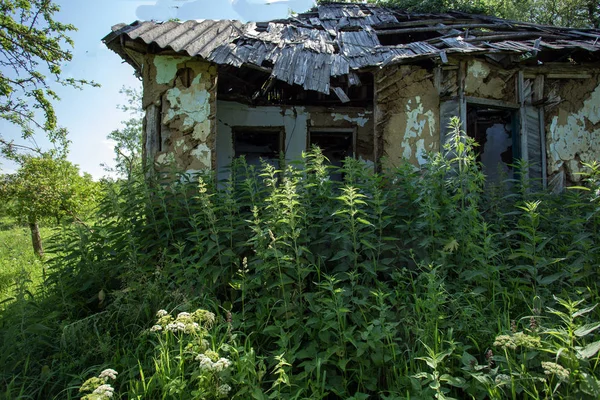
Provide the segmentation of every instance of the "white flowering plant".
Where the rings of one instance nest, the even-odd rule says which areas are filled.
[[[136,388],[136,394],[144,398],[165,397],[215,399],[228,397],[232,389],[232,383],[230,370],[233,363],[227,356],[231,348],[226,342],[232,338],[228,330],[224,333],[216,323],[216,317],[214,313],[203,309],[198,309],[192,312],[180,312],[174,315],[164,310],[159,310],[156,314],[157,321],[149,330],[148,334],[154,336],[158,341],[155,347],[156,359],[153,373],[147,381],[143,378],[139,390]],[[148,376],[144,372],[141,376]]]
[[[82,396],[82,400],[102,400],[113,399],[115,391],[113,387],[109,382],[117,379],[118,372],[112,369],[105,369],[97,377],[93,377],[85,381],[82,385],[79,390],[80,393],[87,393]]]

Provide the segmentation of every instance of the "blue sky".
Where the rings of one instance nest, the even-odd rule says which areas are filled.
[[[298,12],[306,11],[314,4],[312,0],[96,0],[54,0],[62,8],[56,19],[73,24],[79,29],[71,35],[75,42],[72,61],[63,68],[65,77],[93,80],[101,84],[101,88],[88,87],[81,90],[59,87],[55,88],[62,100],[54,103],[59,124],[69,130],[69,137],[72,142],[69,159],[80,166],[81,170],[90,173],[96,178],[106,175],[100,163],[112,164],[113,146],[106,138],[107,134],[120,127],[120,121],[128,117],[115,107],[125,101],[118,92],[122,86],[141,87],[140,81],[134,77],[132,68],[101,43],[101,39],[110,32],[111,26],[121,22],[130,23],[136,20],[166,20],[172,18],[187,19],[235,19],[245,21],[261,21],[278,18],[285,18],[291,10]],[[19,138],[19,130],[0,120],[0,130],[5,137]],[[14,172],[15,166],[2,160],[0,173]],[[37,143],[43,145],[42,132]]]

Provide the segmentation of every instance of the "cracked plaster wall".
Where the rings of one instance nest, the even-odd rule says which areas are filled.
[[[464,91],[466,96],[471,96],[513,102],[517,102],[515,91],[515,71],[511,70],[498,69],[489,64],[476,59],[471,59],[467,62],[464,85]]]
[[[356,129],[357,138],[356,143],[358,157],[369,161],[373,161],[373,124],[372,111],[346,107],[337,107],[330,109],[324,107],[308,106],[268,106],[252,107],[241,103],[226,101],[218,101],[217,130],[217,140],[216,145],[218,176],[219,180],[227,178],[228,174],[227,170],[234,157],[233,138],[232,132],[234,128],[243,127],[284,127],[285,137],[286,161],[301,159],[302,152],[307,150],[307,133],[310,128],[349,128]]]
[[[551,80],[546,81],[546,95],[551,91],[551,96],[557,100],[558,104],[546,111],[546,137],[548,173],[551,177],[551,182],[557,179],[563,182],[567,179],[571,182],[577,182],[582,179],[578,173],[583,171],[582,161],[586,163],[600,160],[600,74],[589,79]]]
[[[143,106],[146,111],[144,146],[145,152],[144,156],[147,161],[154,161],[157,169],[165,171],[172,169],[180,171],[194,172],[212,169],[215,164],[215,144],[216,84],[217,72],[216,67],[206,62],[192,58],[155,55],[148,55],[143,70],[144,91],[143,96]]]
[[[375,77],[377,105],[377,116],[378,122],[375,134],[382,138],[382,154],[390,165],[398,165],[404,159],[418,166],[425,163],[425,153],[439,151],[439,94],[434,85],[433,74],[427,70],[416,66],[403,66],[387,68],[378,72]]]

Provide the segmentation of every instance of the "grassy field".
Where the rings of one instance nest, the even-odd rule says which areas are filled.
[[[39,285],[43,279],[43,266],[40,260],[34,255],[31,243],[30,232],[27,227],[18,225],[14,221],[7,219],[0,220],[0,307],[2,307],[17,296],[22,295],[27,295],[27,292],[32,293],[39,289]],[[50,228],[42,228],[41,233],[43,238],[48,237],[50,233]]]

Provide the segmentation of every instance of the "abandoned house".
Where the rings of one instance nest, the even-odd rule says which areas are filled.
[[[424,163],[424,152],[440,150],[450,117],[460,116],[465,131],[479,143],[480,157],[489,180],[493,180],[505,173],[510,175],[512,161],[521,158],[529,162],[528,176],[555,190],[580,179],[581,163],[600,160],[600,31],[542,26],[456,12],[440,14],[416,14],[365,4],[329,3],[290,18],[259,23],[201,20],[135,23],[115,25],[103,42],[128,62],[143,81],[144,133],[144,154],[158,169],[174,166],[182,171],[216,170],[222,179],[233,157],[244,155],[251,164],[261,158],[277,163],[281,152],[288,160],[300,158],[302,151],[317,143],[334,165],[350,155],[378,166],[380,159],[393,166],[405,160],[418,165]]]

